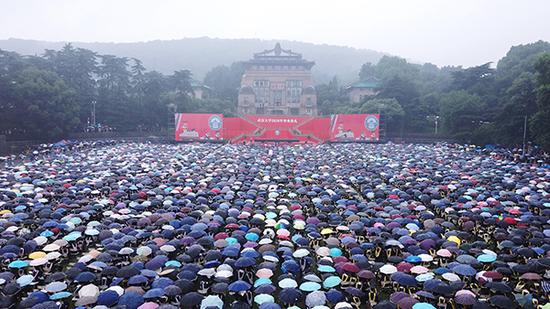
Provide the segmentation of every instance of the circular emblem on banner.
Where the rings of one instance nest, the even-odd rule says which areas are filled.
[[[367,116],[365,120],[365,126],[368,130],[373,131],[374,131],[377,129],[378,125],[378,120],[376,116],[370,115],[371,116]]]
[[[208,123],[209,126],[212,130],[217,131],[221,129],[222,127],[223,122],[221,118],[219,116],[215,115],[214,115],[209,118]]]

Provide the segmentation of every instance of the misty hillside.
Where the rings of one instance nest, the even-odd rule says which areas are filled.
[[[188,69],[192,71],[194,78],[202,80],[204,76],[212,67],[223,64],[228,65],[236,61],[241,61],[251,59],[253,53],[273,48],[277,40],[241,39],[217,39],[203,37],[205,38],[190,38],[175,40],[161,40],[145,42],[127,43],[88,43],[72,42],[74,46],[89,49],[102,54],[112,54],[117,56],[132,57],[142,60],[146,68],[159,71],[167,74],[180,69]],[[313,71],[317,83],[326,82],[335,75],[344,82],[354,81],[362,64],[366,62],[376,63],[384,54],[376,51],[331,45],[306,43],[302,42],[279,40],[284,49],[289,49],[302,54],[305,58],[316,62]],[[45,49],[59,49],[67,42],[52,42],[16,39],[0,40],[0,49],[17,52],[26,55],[41,55]]]

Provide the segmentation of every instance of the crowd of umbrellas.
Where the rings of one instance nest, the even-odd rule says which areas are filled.
[[[449,308],[549,308],[550,278],[550,167],[513,162],[456,145],[380,145],[354,144],[306,146],[216,145],[178,145],[137,143],[97,144],[91,147],[45,153],[6,162],[0,171],[0,308],[56,309],[61,308],[125,308],[130,309],[213,308],[311,308],[315,309],[396,308],[408,309]]]

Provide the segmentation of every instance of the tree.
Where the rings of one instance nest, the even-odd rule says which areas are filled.
[[[63,80],[53,72],[46,71],[30,67],[25,68],[11,76],[11,82],[1,90],[4,94],[0,122],[0,129],[5,132],[14,132],[17,136],[28,137],[37,137],[45,139],[58,138],[69,132],[73,131],[81,124],[78,117],[79,107],[75,101],[75,93],[69,89]]]
[[[382,85],[382,88],[376,98],[396,99],[402,107],[407,116],[402,119],[403,123],[403,128],[412,131],[420,131],[419,127],[426,122],[425,119],[425,115],[418,110],[418,105],[420,93],[416,84],[413,80],[406,79],[397,75],[392,78],[385,80]]]
[[[129,59],[124,57],[120,58],[112,55],[100,55],[101,62],[98,68],[98,93],[96,110],[98,123],[112,127],[118,130],[128,130],[136,128],[138,125],[134,120],[137,116],[137,111],[130,97],[131,89],[131,72],[129,71],[128,64]]]
[[[499,106],[497,106],[492,126],[488,128],[493,130],[491,142],[508,145],[521,144],[523,136],[524,117],[530,117],[535,113],[537,108],[536,85],[536,79],[535,74],[528,72],[523,72],[521,75],[515,78],[512,84],[500,98]]]
[[[550,53],[546,53],[539,57],[535,64],[535,68],[538,74],[537,77],[538,84],[537,91],[537,111],[531,119],[531,125],[535,140],[547,150],[550,150]]]
[[[212,89],[216,98],[223,100],[227,100],[236,104],[242,75],[243,75],[245,68],[241,62],[236,62],[228,66],[223,65],[214,67],[207,73],[204,79],[204,84]]]
[[[405,112],[402,107],[396,99],[392,98],[393,99],[373,99],[369,100],[362,104],[359,112],[364,113],[377,113],[381,115],[386,123],[387,128],[389,132],[397,132],[400,128],[399,123],[405,115]]]
[[[523,73],[526,72],[535,73],[535,64],[542,54],[550,52],[550,43],[542,41],[538,41],[533,43],[511,47],[506,56],[498,61],[496,73],[498,85],[504,89],[506,89],[511,86],[514,80]]]
[[[449,134],[466,141],[470,141],[476,128],[487,121],[483,113],[484,107],[484,103],[480,97],[463,90],[459,90],[450,92],[441,96],[441,114],[443,130]]]
[[[366,63],[362,65],[360,70],[359,75],[360,80],[364,80],[362,81],[369,80],[378,79],[377,73],[376,66],[369,62]]]
[[[322,115],[330,115],[336,113],[340,110],[347,107],[348,103],[348,99],[345,94],[336,76],[334,76],[328,84],[321,84],[316,86],[317,97],[319,113]]]
[[[177,103],[181,111],[192,111],[203,107],[192,107],[189,102],[191,71],[181,69],[168,77],[157,72],[148,72],[139,59],[131,59],[109,55],[100,55],[85,49],[75,48],[70,44],[66,44],[60,51],[48,50],[41,56],[23,57],[15,53],[0,51],[0,130],[10,138],[32,138],[61,137],[72,132],[84,129],[90,119],[91,102],[96,100],[96,123],[120,130],[133,130],[139,128],[158,128],[167,127],[173,118],[173,110],[169,108],[169,104]],[[223,101],[218,107],[231,110]],[[207,108],[215,112],[217,102]]]
[[[480,95],[495,94],[494,85],[494,80],[495,70],[490,67],[491,61],[482,65],[473,67],[466,69],[452,72],[453,82],[451,86],[451,90],[467,90],[472,93]]]
[[[97,64],[97,54],[89,50],[80,48],[74,48],[70,43],[65,45],[60,51],[50,50],[46,50],[42,59],[44,63],[42,66],[38,61],[34,61],[35,67],[38,63],[38,68],[53,71],[65,81],[66,85],[74,91],[75,95],[75,102],[79,105],[80,113],[79,117],[81,123],[85,124],[90,115],[90,110],[91,102],[95,100],[97,95],[96,90]]]

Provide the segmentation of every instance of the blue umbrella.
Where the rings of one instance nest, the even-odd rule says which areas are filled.
[[[236,292],[243,292],[251,289],[252,286],[247,282],[240,280],[239,280],[229,284],[228,289],[229,291]]]
[[[391,279],[399,284],[399,285],[404,286],[410,287],[417,286],[417,281],[415,277],[411,275],[400,272],[397,272],[391,275]]]
[[[481,254],[483,255],[479,255],[477,258],[478,261],[484,263],[491,263],[495,261],[496,261],[496,256],[491,254]]]
[[[57,300],[66,298],[74,296],[73,295],[73,294],[69,292],[65,291],[61,291],[63,292],[58,292],[54,294],[53,293],[50,297],[51,300]]]
[[[280,291],[278,295],[278,299],[280,299],[283,303],[288,304],[293,304],[299,302],[303,297],[303,295],[301,291],[295,288],[285,288]]]
[[[254,289],[254,293],[257,294],[273,294],[277,289],[274,285],[270,284],[263,284]]]
[[[330,289],[325,293],[327,299],[330,303],[335,304],[344,300],[345,298],[342,292],[336,289]]]
[[[182,297],[180,303],[186,305],[186,307],[191,308],[200,304],[204,298],[204,296],[196,292],[189,292]]]
[[[151,284],[152,288],[159,288],[163,289],[169,286],[174,284],[174,282],[172,279],[164,277],[162,277],[157,279]]]
[[[419,257],[415,255],[411,255],[406,258],[405,259],[406,262],[413,263],[418,263],[422,262],[422,259]]]
[[[18,269],[23,268],[28,266],[30,264],[26,261],[22,260],[15,260],[8,264],[8,267],[11,268]]]
[[[164,296],[164,290],[160,288],[155,288],[148,290],[143,296],[143,298],[148,299],[155,298],[159,298],[163,296]]]
[[[328,276],[323,282],[323,287],[328,288],[326,289],[332,288],[338,286],[341,282],[342,281],[340,277],[336,276]]]
[[[256,265],[256,261],[253,258],[249,257],[241,257],[235,261],[235,267],[240,268],[245,268],[250,267]]]
[[[268,284],[272,284],[272,280],[271,280],[268,278],[258,278],[254,283],[254,287],[256,288],[262,285]]]
[[[299,287],[300,290],[307,292],[317,291],[317,290],[321,289],[321,285],[319,283],[315,282],[303,282]]]
[[[148,281],[147,277],[146,277],[142,275],[137,275],[130,277],[128,280],[128,284],[131,285],[141,285],[147,283]]]
[[[124,306],[128,309],[136,309],[145,302],[143,297],[139,294],[135,292],[127,292],[120,297],[118,301],[118,305]]]
[[[475,276],[477,272],[474,268],[469,265],[461,264],[459,264],[451,269],[453,272],[459,275],[466,276]]]
[[[98,297],[97,302],[98,305],[102,305],[105,306],[110,307],[114,305],[118,302],[119,298],[119,294],[112,290],[106,290],[108,291],[101,292]]]
[[[81,272],[75,277],[74,281],[78,282],[79,283],[88,283],[92,282],[96,279],[96,275],[94,273],[88,272]]]
[[[59,305],[56,302],[52,301],[48,301],[40,303],[39,303],[31,307],[31,309],[59,309]]]
[[[301,267],[300,266],[296,261],[292,260],[287,260],[283,262],[281,266],[281,271],[284,273],[298,273],[301,271]]]

